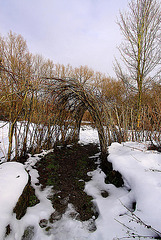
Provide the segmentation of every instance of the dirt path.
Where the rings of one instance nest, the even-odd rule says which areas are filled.
[[[52,186],[54,191],[53,196],[49,199],[52,201],[54,209],[57,211],[51,216],[51,221],[60,219],[62,215],[65,211],[67,207],[68,203],[72,203],[79,214],[76,218],[84,221],[89,219],[96,214],[93,210],[92,198],[84,192],[84,187],[85,181],[89,181],[90,178],[87,173],[96,169],[96,163],[95,165],[96,158],[90,158],[99,152],[98,146],[94,144],[82,145],[78,145],[68,146],[63,148],[59,146],[55,148],[53,152],[47,155],[36,164],[36,167],[40,175],[39,180],[42,185],[42,189],[48,186]]]

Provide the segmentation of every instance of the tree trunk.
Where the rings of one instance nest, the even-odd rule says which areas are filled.
[[[138,96],[137,111],[137,128],[139,131],[141,118],[141,113],[142,99],[142,80],[138,85]]]

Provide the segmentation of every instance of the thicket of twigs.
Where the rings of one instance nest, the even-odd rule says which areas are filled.
[[[25,157],[28,151],[32,153],[41,151],[43,148],[47,149],[51,148],[58,143],[66,144],[70,142],[78,141],[80,128],[82,120],[89,121],[97,128],[99,137],[102,154],[107,154],[107,146],[114,141],[142,141],[147,140],[159,146],[161,141],[161,85],[151,82],[147,90],[143,91],[143,95],[141,121],[139,128],[136,126],[137,110],[136,102],[137,94],[124,86],[123,82],[112,79],[90,69],[87,66],[75,68],[69,65],[66,66],[54,63],[38,55],[32,55],[28,50],[26,43],[21,35],[9,33],[7,38],[0,37],[0,119],[9,123],[9,144],[7,156],[8,162],[11,158],[13,150],[16,157]]]

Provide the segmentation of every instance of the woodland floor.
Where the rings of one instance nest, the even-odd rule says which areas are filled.
[[[39,173],[39,181],[42,186],[42,189],[48,186],[53,186],[53,195],[49,198],[52,202],[53,206],[56,211],[52,215],[50,221],[59,220],[67,208],[68,204],[69,203],[73,204],[75,209],[77,212],[77,216],[72,216],[77,219],[83,221],[87,220],[93,217],[93,216],[97,217],[97,214],[92,203],[92,197],[88,196],[84,191],[85,182],[91,180],[87,173],[96,169],[97,168],[96,161],[96,157],[92,158],[94,155],[100,151],[97,145],[93,144],[83,145],[75,144],[77,145],[73,145],[65,147],[57,146],[54,151],[48,154],[38,162],[35,166]],[[104,192],[105,196],[103,197],[107,197]]]

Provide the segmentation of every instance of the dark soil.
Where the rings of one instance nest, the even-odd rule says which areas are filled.
[[[72,203],[77,212],[79,213],[78,218],[82,221],[88,220],[95,215],[95,218],[97,214],[92,203],[92,197],[88,196],[84,191],[85,182],[91,180],[87,173],[96,169],[96,158],[90,158],[94,155],[99,152],[98,146],[94,144],[82,145],[77,144],[75,145],[65,147],[57,146],[52,153],[50,153],[40,160],[36,165],[36,167],[39,173],[39,181],[42,186],[42,189],[48,186],[52,186],[54,193],[50,199],[56,212],[52,213],[50,222],[60,219],[62,215],[65,211],[67,207],[68,203]]]
[[[148,148],[148,150],[154,150],[160,152],[161,152],[161,146],[158,146],[152,143]]]

